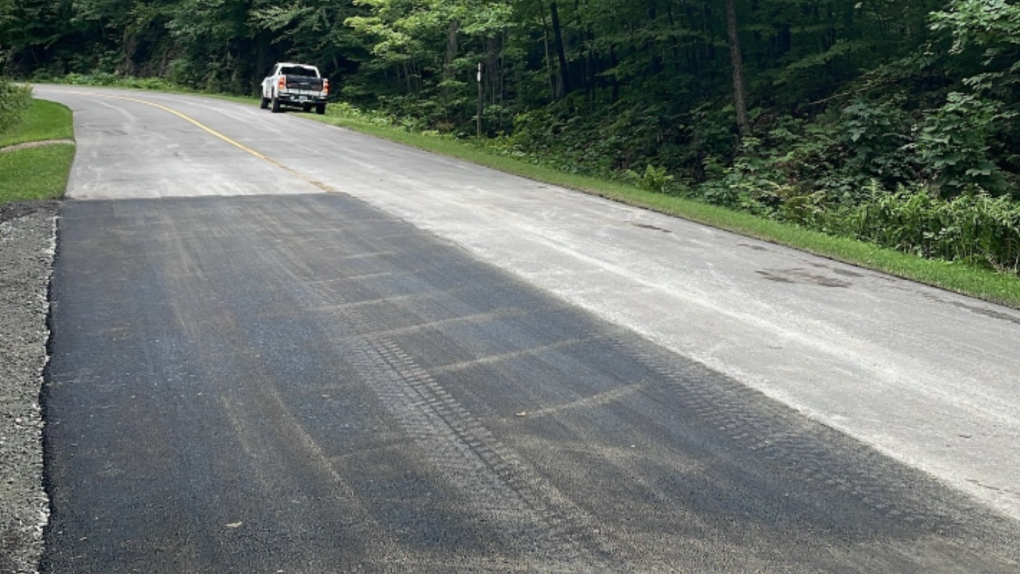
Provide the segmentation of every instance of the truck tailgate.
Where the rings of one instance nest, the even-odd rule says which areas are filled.
[[[322,78],[309,77],[303,76],[286,76],[286,87],[288,92],[310,95],[315,95],[323,91],[323,82]]]

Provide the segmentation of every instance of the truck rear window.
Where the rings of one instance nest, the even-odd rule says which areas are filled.
[[[318,77],[314,69],[302,67],[293,66],[291,67],[283,67],[279,70],[281,75],[287,75],[311,77]]]

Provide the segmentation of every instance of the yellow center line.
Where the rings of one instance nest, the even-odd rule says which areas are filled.
[[[206,132],[239,149],[246,152],[295,176],[328,193],[340,193],[336,189],[322,182],[315,180],[275,159],[265,155],[227,136],[172,108],[152,102],[134,98],[89,92],[79,92],[75,91],[74,94],[121,100],[137,103],[156,108],[174,115],[192,124]]]

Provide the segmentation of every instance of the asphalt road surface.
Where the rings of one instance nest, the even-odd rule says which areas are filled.
[[[218,100],[85,89],[40,88],[38,92],[75,109],[79,150],[62,216],[53,287],[52,354],[45,391],[47,479],[53,510],[42,571],[55,573],[598,572],[1017,572],[1020,566],[1019,392],[1020,313],[319,125],[293,114],[276,115]]]

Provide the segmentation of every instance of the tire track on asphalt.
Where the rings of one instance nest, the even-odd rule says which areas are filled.
[[[77,220],[77,230],[125,238],[101,250],[78,243],[79,259],[93,271],[82,306],[99,303],[98,324],[140,321],[134,339],[152,372],[113,376],[108,397],[84,390],[64,410],[84,419],[97,401],[105,418],[97,449],[123,429],[137,430],[120,448],[121,461],[140,481],[107,480],[106,497],[130,486],[152,508],[139,507],[134,499],[112,502],[109,522],[139,531],[158,530],[191,565],[207,563],[219,572],[248,572],[265,563],[286,563],[289,571],[640,573],[688,571],[708,574],[738,572],[1016,572],[1017,547],[992,518],[923,476],[701,365],[591,316],[422,234],[409,234],[406,222],[382,220],[337,196],[277,199],[74,203],[84,213],[114,210],[132,234],[97,219]],[[110,572],[131,569],[118,559],[133,556],[151,572],[176,570],[151,554],[152,538],[131,547],[93,557]],[[129,343],[82,330],[81,356],[123,352],[125,371],[137,370]],[[78,517],[62,556],[73,558],[101,539],[90,513]],[[110,260],[134,269],[123,281],[104,285]],[[112,500],[81,491],[77,507],[101,509]],[[148,400],[124,417],[109,406],[133,404],[139,382]],[[84,467],[72,449],[66,458],[93,480],[107,457]],[[344,209],[329,228],[310,206]],[[269,228],[259,219],[273,220],[289,206],[297,217]],[[182,509],[167,514],[161,505],[176,496]],[[147,483],[154,471],[169,474],[162,482]],[[365,259],[344,257],[359,251],[379,254]],[[516,418],[521,406],[541,416]],[[556,348],[556,341],[584,341],[573,347]],[[245,527],[223,531],[244,517]]]
[[[239,404],[233,394],[222,394],[219,400],[224,416],[232,428],[239,446],[252,462],[252,473],[268,496],[273,488],[290,480],[283,470],[293,464],[294,453],[269,446],[284,444],[295,448],[303,462],[323,479],[331,496],[345,508],[347,527],[375,534],[360,541],[368,545],[372,559],[397,563],[405,558],[397,543],[374,517],[364,501],[289,406],[261,358],[241,345],[248,339],[236,317],[218,296],[216,285],[203,280],[204,270],[192,254],[202,253],[205,260],[218,246],[184,242],[184,235],[176,231],[176,222],[168,217],[161,218],[157,227],[171,255],[164,261],[153,261],[155,265],[165,265],[165,276],[172,286],[166,292],[174,295],[168,303],[185,339],[204,349],[219,349],[221,353],[206,353],[203,363],[206,377],[215,380],[215,374],[229,368],[240,354],[248,364],[251,374],[243,396],[258,399],[251,402],[258,408]],[[220,260],[236,266],[238,260],[223,256]],[[267,435],[267,421],[271,421],[272,436]],[[265,254],[252,250],[251,257],[259,257]],[[217,329],[206,329],[213,324]]]
[[[389,275],[392,284],[363,287],[369,291],[356,294],[328,290],[322,282],[302,288],[311,308],[333,305],[328,324],[332,337],[345,341],[344,347],[381,403],[427,456],[427,463],[464,498],[475,512],[492,519],[503,535],[526,541],[548,555],[542,565],[566,571],[623,572],[632,564],[655,565],[656,571],[673,571],[675,566],[648,559],[647,550],[613,528],[600,525],[599,520],[552,485],[515,450],[498,439],[391,337],[385,335],[369,315],[373,307],[354,304],[364,296],[379,303],[405,292],[438,293],[432,286],[411,273]],[[881,530],[897,538],[915,529],[936,536],[959,533],[971,550],[956,562],[979,559],[974,546],[987,535],[996,556],[1005,555],[999,543],[1005,530],[974,531],[963,515],[990,516],[985,508],[967,503],[934,505],[924,497],[931,485],[843,435],[807,419],[745,387],[711,373],[706,367],[675,358],[631,333],[611,328],[608,333],[600,330],[585,333],[586,340],[597,340],[662,378],[648,389],[678,393],[685,412],[695,415],[694,428],[713,429],[723,441],[738,448],[718,454],[737,458],[741,448],[749,455],[750,466],[777,470],[792,479],[791,489],[799,483],[816,492],[832,491],[836,507],[848,512],[846,533],[858,540],[872,540],[881,534],[866,529],[882,524]],[[886,550],[888,560],[901,560],[908,550],[895,541]],[[280,259],[280,268],[292,267],[292,282],[299,285],[304,269],[294,268],[285,257]],[[998,571],[1002,564],[992,557],[987,571]],[[372,262],[384,270],[394,263],[388,260]],[[726,463],[741,469],[746,463],[735,459]],[[950,565],[954,560],[939,553],[940,559]],[[996,516],[979,524],[996,524]],[[766,505],[756,512],[769,512]]]
[[[533,566],[560,572],[613,572],[608,557],[619,554],[615,544],[598,535],[596,521],[544,480],[513,451],[499,440],[389,337],[370,334],[378,328],[356,307],[343,306],[336,309],[332,322],[345,342],[345,354],[378,397],[381,404],[427,457],[425,462],[462,496],[473,511],[495,526],[498,534],[506,538],[507,548],[528,552],[523,557],[526,561],[536,555],[543,559]]]
[[[473,512],[494,526],[495,533],[504,539],[504,548],[512,550],[517,561],[532,562],[533,568],[566,573],[625,571],[618,559],[621,548],[601,534],[596,520],[540,476],[517,453],[495,437],[480,420],[463,407],[450,393],[372,320],[355,297],[346,297],[344,292],[327,288],[325,282],[305,283],[302,279],[309,271],[277,251],[264,255],[276,259],[271,268],[284,270],[304,308],[331,308],[330,321],[320,323],[333,339],[344,341],[343,359],[353,365],[385,409],[425,456],[423,462],[455,490]],[[402,280],[419,282],[413,273],[393,273]],[[413,292],[438,294],[430,286],[422,284]],[[371,264],[386,266],[386,262],[375,260]],[[370,300],[385,301],[386,297],[374,297]],[[392,241],[385,235],[376,240]]]
[[[906,469],[872,448],[867,448],[837,431],[806,418],[800,420],[799,415],[781,403],[766,399],[756,391],[741,386],[704,384],[696,381],[711,381],[711,377],[699,376],[691,371],[708,368],[695,364],[685,365],[667,359],[660,353],[652,352],[639,340],[620,338],[610,342],[613,346],[660,375],[668,383],[668,387],[702,424],[714,429],[753,456],[786,470],[794,480],[813,488],[828,490],[855,502],[863,520],[846,522],[861,524],[880,522],[890,526],[903,525],[929,532],[964,534],[973,541],[989,541],[995,546],[1009,537],[1006,518],[962,495],[954,496],[935,505],[928,495],[933,484],[946,489],[932,477]],[[1015,561],[1020,559],[1020,554],[1015,547],[1006,552]],[[972,516],[981,516],[984,520],[974,521]],[[981,524],[982,528],[975,530],[974,524]],[[990,570],[999,564],[989,563]],[[842,447],[834,450],[833,443]]]

